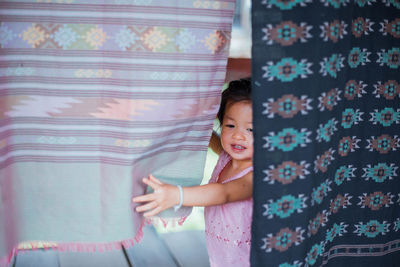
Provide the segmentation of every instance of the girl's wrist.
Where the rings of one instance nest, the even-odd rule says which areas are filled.
[[[182,206],[183,202],[183,190],[182,186],[178,185],[177,186],[178,192],[177,197],[178,195],[178,201],[176,202],[177,204],[173,206],[174,210],[175,211],[179,210]]]

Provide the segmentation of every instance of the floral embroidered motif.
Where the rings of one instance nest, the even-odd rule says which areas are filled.
[[[311,200],[311,204],[313,207],[315,203],[320,204],[321,204],[325,196],[327,196],[328,192],[332,191],[331,190],[330,186],[331,182],[328,178],[326,181],[320,184],[317,188],[313,188],[311,196],[312,196]]]
[[[354,172],[357,169],[352,166],[353,165],[350,165],[346,166],[342,166],[338,168],[335,174],[334,181],[338,186],[342,184],[345,181],[350,181],[351,179],[351,178],[355,177]]]
[[[287,184],[292,183],[295,179],[299,178],[300,179],[304,179],[307,174],[309,174],[308,168],[310,164],[306,163],[305,161],[301,161],[300,164],[290,161],[285,161],[280,164],[276,167],[273,165],[271,165],[269,170],[265,170],[263,171],[267,176],[263,179],[271,184],[275,184],[275,181],[279,182],[283,184]]]
[[[346,6],[349,1],[351,0],[321,0],[322,4],[323,2],[325,6],[329,6],[330,5],[337,9],[341,7],[341,5]]]
[[[304,231],[304,230],[299,227],[297,227],[295,231],[290,230],[292,229],[286,228],[280,229],[279,234],[278,232],[275,236],[271,233],[266,236],[268,237],[261,239],[265,242],[264,244],[261,248],[266,250],[264,251],[269,252],[271,252],[273,248],[281,252],[288,250],[292,245],[299,245],[304,239],[303,235]]]
[[[318,212],[315,218],[310,221],[308,227],[308,236],[311,236],[316,234],[321,226],[326,226],[326,224],[328,221],[328,212],[325,210],[321,211],[323,212]]]
[[[268,43],[266,44],[271,45],[275,42],[283,46],[289,46],[298,41],[299,40],[302,42],[307,42],[307,38],[311,38],[312,37],[309,32],[312,28],[312,26],[309,26],[305,23],[300,23],[300,25],[295,24],[291,21],[284,21],[274,27],[272,24],[268,24],[265,29],[264,27],[262,30],[266,35],[262,38]]]
[[[266,5],[268,7],[266,8],[271,8],[274,6],[282,10],[289,10],[297,6],[298,5],[303,7],[306,6],[307,3],[311,3],[313,1],[311,0],[293,0],[289,1],[285,0],[262,0],[262,4]]]
[[[368,58],[368,57],[371,53],[366,50],[368,49],[362,49],[362,50],[358,47],[354,47],[350,52],[348,56],[348,63],[351,68],[356,68],[361,65],[365,65],[366,63],[371,61]]]
[[[371,179],[378,183],[382,183],[387,179],[392,181],[393,177],[397,176],[396,170],[399,168],[392,163],[389,165],[386,163],[379,163],[373,166],[369,164],[368,164],[366,168],[363,168],[364,174],[361,176],[366,178],[364,179],[367,180]]]
[[[338,212],[340,208],[347,208],[347,206],[351,205],[350,200],[353,197],[348,195],[350,194],[345,193],[344,196],[340,194],[337,195],[336,198],[330,201],[330,207],[329,214],[334,214]]]
[[[98,49],[103,45],[107,38],[106,34],[101,28],[97,26],[98,27],[93,28],[89,31],[86,34],[86,42],[96,49]]]
[[[394,196],[390,192],[385,194],[379,191],[380,192],[375,192],[368,195],[367,193],[363,193],[363,196],[359,196],[360,200],[361,201],[357,204],[359,205],[363,208],[367,207],[374,211],[378,210],[382,207],[384,206],[386,207],[390,207],[390,204],[393,204],[392,198],[393,200]]]
[[[388,222],[384,221],[381,223],[376,220],[371,220],[365,224],[361,221],[360,223],[355,225],[356,229],[353,233],[357,233],[358,236],[364,235],[369,238],[374,238],[380,234],[385,235],[389,230],[390,223],[386,223]]]
[[[193,6],[196,8],[200,8],[209,9],[211,8],[217,10],[224,8],[224,9],[227,8],[228,4],[227,2],[219,1],[199,0],[197,0],[193,2]],[[146,1],[150,1],[152,0],[148,0]]]
[[[354,1],[359,7],[363,7],[367,5],[373,5],[370,3],[375,2],[377,1],[375,0],[354,0]]]
[[[303,116],[304,115],[308,114],[308,111],[313,109],[310,105],[312,99],[308,98],[308,97],[303,95],[300,99],[295,96],[291,94],[287,94],[289,95],[284,95],[275,101],[273,98],[268,99],[268,103],[263,103],[263,105],[266,109],[264,110],[262,114],[268,115],[268,118],[274,118],[274,115],[277,114],[284,118],[291,118],[300,112]]]
[[[178,47],[180,51],[187,52],[196,45],[196,38],[194,34],[189,31],[189,29],[180,29],[178,34],[175,38],[175,42]]]
[[[397,232],[398,231],[400,230],[400,218],[397,218],[393,225],[393,230]]]
[[[371,112],[371,117],[370,121],[372,121],[374,125],[380,123],[383,127],[388,127],[395,123],[395,124],[399,124],[400,122],[400,108],[399,110],[398,108],[396,112],[393,108],[389,108],[387,107],[379,111],[375,108],[374,112]]]
[[[335,223],[333,224],[332,228],[328,229],[326,233],[326,241],[329,242],[333,242],[334,239],[338,236],[343,236],[344,233],[347,233],[346,228],[348,225],[342,222],[339,225]]]
[[[287,218],[296,211],[301,214],[303,208],[304,209],[308,206],[304,202],[308,199],[303,194],[299,194],[297,198],[291,195],[287,195],[283,196],[275,202],[272,199],[268,200],[269,204],[265,204],[262,206],[264,206],[266,210],[263,214],[264,216],[268,216],[269,220],[275,216],[279,216],[281,219],[286,218]]]
[[[351,137],[347,136],[345,137],[344,137],[339,141],[338,150],[339,155],[343,156],[341,157],[347,156],[350,152],[354,152],[356,148],[359,148],[358,143],[359,141],[360,143],[361,139],[357,139],[356,136]]]
[[[279,265],[278,267],[301,267],[302,265],[303,264],[299,261],[294,261],[293,264],[288,263],[286,262]]]
[[[38,47],[41,43],[45,41],[45,31],[35,24],[32,25],[32,26],[25,31],[24,30],[23,36],[23,40],[27,41],[30,45],[34,48]]]
[[[342,113],[342,119],[341,126],[346,129],[350,128],[354,125],[360,123],[358,122],[362,121],[361,115],[364,113],[359,110],[360,109],[355,110],[351,108],[346,108]]]
[[[336,125],[338,122],[333,118],[334,119],[330,119],[326,124],[320,124],[318,129],[317,130],[317,134],[316,139],[318,142],[322,142],[322,140],[326,142],[329,142],[335,131],[337,130]]]
[[[320,72],[323,76],[327,76],[329,74],[332,78],[337,78],[337,73],[345,66],[343,65],[344,57],[340,55],[342,54],[332,54],[329,58],[325,57],[320,63],[321,67]]]
[[[308,263],[308,266],[311,266],[315,264],[317,260],[318,257],[321,256],[324,251],[325,242],[321,242],[317,244],[314,244],[310,250],[307,254],[306,258],[305,259],[307,265]]]
[[[77,32],[67,25],[63,25],[62,27],[58,28],[58,29],[54,34],[54,40],[58,45],[64,49],[69,49],[78,39],[80,37]]]
[[[123,26],[118,32],[115,36],[114,39],[115,41],[121,49],[125,51],[126,50],[134,44],[139,39],[137,35],[133,32],[132,33],[131,29],[126,26]]]
[[[394,80],[390,80],[381,85],[381,81],[378,81],[378,83],[374,85],[375,89],[376,90],[372,93],[376,95],[376,98],[380,98],[380,96],[382,96],[386,99],[389,100],[393,100],[396,96],[400,96],[400,86],[398,82]]]
[[[398,48],[392,48],[386,52],[384,49],[381,49],[381,52],[378,52],[379,60],[378,58],[377,63],[380,63],[381,67],[382,66],[386,64],[389,68],[393,69],[397,69],[399,67],[400,63],[400,49]]]
[[[318,106],[320,110],[321,111],[325,111],[323,110],[328,109],[330,111],[332,111],[334,106],[336,106],[339,100],[340,101],[341,100],[340,95],[341,91],[336,88],[334,88],[327,92],[323,92],[321,96],[317,98],[319,99],[319,104]]]
[[[275,151],[275,148],[285,152],[290,151],[299,146],[304,148],[308,142],[309,143],[312,141],[307,137],[312,133],[303,128],[299,131],[292,128],[285,128],[280,132],[276,134],[271,131],[270,136],[264,138],[266,144],[262,147],[267,148],[271,151]]]
[[[386,5],[387,6],[394,5],[392,6],[398,9],[400,9],[400,2],[397,0],[382,0]]]
[[[373,136],[371,136],[371,139],[367,139],[368,143],[368,145],[366,148],[370,151],[376,150],[377,151],[381,154],[386,154],[390,151],[396,151],[396,149],[400,147],[400,141],[397,135],[393,136],[393,137],[386,134],[384,134],[376,138]]]
[[[230,34],[229,32],[217,31],[217,30],[213,32],[206,36],[205,40],[202,41],[209,50],[214,54],[216,54],[224,50],[227,46],[228,42],[230,38]]]
[[[381,22],[380,24],[382,28],[380,30],[385,37],[388,34],[392,35],[395,38],[400,38],[400,18],[397,18],[390,22],[389,22],[385,18],[384,22]]]
[[[273,62],[267,62],[267,66],[261,67],[266,73],[262,76],[270,81],[275,79],[279,80],[283,82],[290,82],[299,77],[302,78],[307,78],[308,75],[313,73],[310,69],[312,63],[308,63],[306,59],[303,59],[299,62],[291,58],[283,58],[282,60],[275,64],[275,66]]]
[[[366,94],[366,92],[364,89],[367,85],[368,84],[364,84],[363,81],[358,81],[358,82],[354,80],[350,80],[345,84],[344,96],[347,100],[351,100],[355,99],[356,96],[360,98],[361,96],[362,98],[362,94]]]
[[[3,48],[17,36],[13,31],[8,28],[4,22],[1,22],[0,25],[0,48]]]
[[[365,19],[361,17],[359,17],[352,21],[352,29],[351,29],[353,34],[356,38],[360,38],[363,34],[367,35],[370,33],[368,32],[373,32],[372,26],[374,23],[375,22],[371,22],[370,19],[367,18]]]
[[[331,147],[330,149],[326,151],[321,155],[317,156],[316,160],[314,162],[314,169],[315,173],[319,173],[317,172],[320,171],[323,173],[327,171],[328,167],[334,159],[333,155],[335,151]]]
[[[325,41],[331,40],[332,42],[337,43],[339,39],[343,39],[346,34],[347,34],[346,30],[347,24],[343,21],[335,20],[330,23],[328,22],[323,22],[325,23],[319,27],[322,31],[320,37]]]
[[[18,67],[16,68],[7,68],[6,71],[5,75],[8,76],[29,76],[33,75],[36,71],[36,69],[34,68],[28,68]],[[1,74],[0,76],[2,76]]]
[[[163,32],[160,28],[156,27],[152,27],[154,28],[151,28],[141,37],[143,41],[147,48],[154,52],[159,51],[165,46],[167,45],[167,44],[170,40],[167,35],[167,34]]]

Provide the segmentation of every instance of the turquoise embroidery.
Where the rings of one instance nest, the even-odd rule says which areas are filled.
[[[283,82],[290,82],[299,77],[302,78],[307,78],[308,75],[313,73],[312,72],[309,67],[313,64],[307,62],[307,60],[303,59],[299,62],[290,57],[288,58],[284,58],[280,61],[274,65],[273,62],[268,62],[266,66],[262,67],[263,70],[265,70],[265,74],[262,76],[271,81],[275,79],[279,80]]]
[[[387,179],[393,179],[394,176],[397,176],[396,171],[398,167],[393,164],[388,165],[387,163],[379,163],[373,166],[369,165],[368,164],[366,168],[363,168],[364,173],[363,176],[367,179],[365,180],[371,179],[378,183],[382,183]]]
[[[378,52],[379,58],[377,61],[381,66],[386,65],[390,68],[392,69],[396,69],[399,68],[400,62],[400,49],[398,48],[392,48],[386,52],[386,51],[382,49],[381,51],[383,52]]]
[[[370,54],[370,52],[367,52],[367,49],[362,49],[362,50],[358,47],[354,47],[350,52],[348,58],[348,63],[351,68],[356,68],[360,65],[364,65],[367,63],[365,62],[370,62],[368,58],[368,57]]]
[[[351,178],[355,177],[354,172],[356,169],[357,168],[353,168],[352,165],[347,165],[349,166],[342,166],[338,168],[335,174],[334,181],[338,186],[342,184],[345,180],[350,181],[351,179]]]
[[[337,73],[344,67],[343,63],[344,59],[340,54],[333,54],[329,57],[331,58],[324,58],[322,62],[320,62],[321,67],[320,72],[324,76],[328,75],[328,73],[331,77],[335,78],[337,77]]]
[[[363,7],[367,5],[371,5],[371,2],[375,2],[372,0],[354,0],[354,1],[359,7]]]
[[[326,240],[330,242],[332,242],[336,236],[341,236],[348,231],[345,230],[348,225],[347,225],[342,222],[339,225],[335,223],[334,223],[333,227],[327,230],[326,235]]]
[[[292,262],[294,263],[292,264],[286,262],[279,265],[278,267],[301,267],[302,263],[298,262],[300,261],[294,261],[296,262]]]
[[[356,230],[353,232],[358,234],[359,236],[364,235],[369,238],[374,238],[380,234],[385,236],[385,233],[389,231],[389,228],[388,230],[390,224],[387,224],[384,220],[381,224],[379,221],[375,220],[371,220],[365,224],[361,223],[356,225],[355,224]]]
[[[270,133],[270,137],[264,137],[267,143],[263,146],[272,151],[276,148],[285,152],[291,151],[295,148],[299,146],[301,147],[305,147],[307,142],[308,143],[312,141],[307,137],[312,133],[303,128],[299,131],[292,128],[285,128],[280,132],[275,135],[274,133]]]
[[[371,117],[370,121],[372,121],[374,125],[375,124],[380,123],[382,126],[387,127],[391,126],[394,123],[398,124],[399,122],[400,124],[400,110],[399,108],[396,112],[393,108],[389,108],[387,107],[380,111],[376,110],[375,111],[370,113],[372,117]]]
[[[398,219],[394,222],[393,230],[397,232],[398,231],[400,231],[400,218],[396,218]]]
[[[362,121],[361,116],[364,113],[357,109],[355,110],[351,108],[346,108],[342,113],[342,119],[341,126],[346,129],[347,129],[351,128],[354,124],[358,124],[358,122]]]
[[[307,256],[305,260],[307,264],[311,266],[315,264],[318,257],[321,256],[324,250],[324,244],[322,241],[321,243],[313,245],[309,252],[308,251]]]
[[[321,183],[318,187],[313,189],[312,194],[312,198],[311,200],[313,206],[315,204],[313,203],[321,204],[324,198],[331,189],[330,187],[331,181],[327,180],[325,182]]]
[[[281,218],[287,218],[296,211],[301,214],[303,208],[307,207],[306,203],[305,202],[307,198],[300,194],[297,198],[291,195],[286,195],[278,199],[275,203],[273,200],[269,200],[270,204],[263,204],[266,209],[266,210],[263,214],[264,216],[268,216],[268,218],[272,218],[274,216],[278,216]]]
[[[274,6],[282,10],[289,10],[298,5],[302,6],[306,6],[306,3],[312,2],[312,0],[294,0],[290,1],[280,0],[263,0],[262,3],[262,4],[267,5],[268,8],[270,8],[273,6]]]
[[[317,135],[316,139],[320,142],[322,141],[329,142],[334,133],[337,129],[336,126],[337,122],[334,118],[332,119],[331,119],[325,124],[324,125],[320,124],[318,129],[317,130]]]

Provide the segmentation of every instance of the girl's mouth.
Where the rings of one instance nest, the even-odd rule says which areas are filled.
[[[245,147],[240,145],[234,144],[231,145],[231,146],[234,151],[240,152],[245,150],[247,148]]]

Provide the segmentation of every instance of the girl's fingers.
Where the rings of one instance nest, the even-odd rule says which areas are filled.
[[[151,173],[149,176],[151,180],[159,184],[160,185],[164,184],[163,183],[152,175]]]
[[[149,194],[143,195],[141,196],[135,197],[131,200],[134,202],[147,202],[155,200],[155,197],[153,193]]]
[[[154,209],[149,212],[144,213],[143,216],[146,217],[151,217],[155,215],[156,215],[162,211],[162,209],[159,205],[158,207]]]
[[[138,206],[136,209],[137,212],[141,212],[151,210],[157,207],[159,205],[155,202],[153,201],[144,205]]]
[[[155,190],[161,186],[157,183],[156,183],[150,179],[148,178],[143,178],[142,182],[146,184]]]

